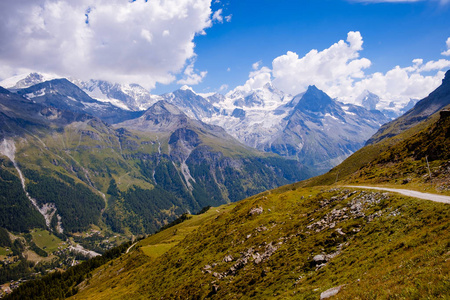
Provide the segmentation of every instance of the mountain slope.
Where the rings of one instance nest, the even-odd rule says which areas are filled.
[[[138,84],[131,84],[127,85],[121,84],[115,84],[101,80],[90,80],[86,82],[78,80],[72,80],[72,82],[93,98],[103,102],[109,102],[115,106],[129,110],[138,111],[147,109],[157,101],[160,97],[152,95],[148,91]]]
[[[390,125],[380,129],[371,139],[372,142],[356,152],[342,163],[328,172],[298,184],[302,186],[327,185],[339,182],[346,184],[350,182],[357,183],[363,182],[368,183],[403,184],[412,186],[412,188],[421,190],[429,188],[429,176],[425,176],[428,171],[426,159],[428,158],[432,172],[436,172],[436,176],[443,176],[441,180],[437,180],[433,188],[440,192],[446,190],[445,184],[446,176],[444,171],[446,163],[446,148],[449,143],[449,136],[445,130],[447,122],[447,113],[441,111],[450,108],[450,89],[446,88],[449,80],[445,79],[442,85],[433,92],[429,96],[418,102],[419,109],[414,108],[410,110],[408,114],[393,121]],[[405,120],[412,120],[418,115],[421,120],[413,122],[407,126]],[[386,128],[400,133],[390,137]],[[427,113],[435,111],[436,107],[444,107],[426,118]],[[429,139],[435,139],[439,142],[433,142]],[[390,170],[384,173],[378,170]],[[367,176],[361,175],[366,172]],[[364,172],[360,171],[364,168]]]
[[[323,173],[341,162],[347,157],[363,146],[365,141],[386,119],[379,111],[368,111],[360,107],[348,104],[344,105],[333,100],[328,95],[311,85],[295,106],[289,116],[285,118],[286,124],[283,130],[274,136],[270,142],[264,146],[266,151],[271,151],[287,157],[295,157],[301,162],[315,170],[317,175]]]
[[[312,85],[307,91],[294,97],[286,95],[269,85],[265,85],[264,87],[253,92],[237,90],[218,103],[214,103],[215,107],[220,108],[220,113],[203,119],[204,122],[218,125],[224,128],[232,135],[248,146],[264,151],[295,159],[307,166],[313,171],[315,175],[322,174],[338,164],[351,154],[363,146],[366,141],[381,125],[389,120],[379,111],[370,111],[359,106],[337,102]]]
[[[165,94],[161,96],[164,100],[174,105],[185,112],[189,117],[199,120],[204,120],[202,119],[208,118],[218,113],[219,109],[212,105],[212,103],[203,97],[193,92],[191,88],[185,86],[180,89],[175,91],[172,93]]]
[[[384,151],[366,166],[360,169],[349,178],[348,181],[364,183],[369,182],[375,184],[385,183],[396,184],[401,184],[406,187],[410,186],[423,187],[432,184],[435,190],[445,192],[450,190],[450,173],[448,169],[450,166],[450,116],[449,111],[441,111],[439,119],[435,122],[430,122],[427,127],[409,138],[399,142]]]
[[[69,288],[74,299],[177,298],[246,299],[316,299],[331,294],[337,299],[373,298],[372,297],[407,299],[445,298],[449,296],[450,256],[450,205],[420,200],[391,193],[363,191],[333,184],[382,183],[420,189],[435,189],[448,195],[450,178],[449,166],[450,112],[442,111],[395,136],[362,148],[341,164],[326,174],[312,179],[265,192],[235,203],[211,209],[203,215],[182,218],[184,221],[136,243],[129,253],[81,277],[78,285]],[[434,183],[430,184],[424,157],[429,161]],[[193,135],[183,141],[191,146],[198,142]],[[319,104],[308,108],[308,112],[320,108]]]
[[[440,120],[440,111],[425,120],[397,135],[366,146],[356,152],[339,165],[323,175],[300,182],[297,186],[305,186],[328,185],[335,183],[342,184],[356,183],[393,184],[402,184],[404,188],[410,186],[415,189],[424,190],[430,189],[427,163],[428,158],[432,173],[436,172],[436,176],[443,176],[442,180],[436,181],[433,190],[439,192],[446,192],[445,182],[449,180],[448,175],[445,171],[446,165],[447,146],[449,142],[448,134],[445,130],[448,122],[447,118]],[[436,138],[440,146],[429,140],[429,138]],[[437,151],[432,150],[433,145],[437,147]],[[450,109],[450,105],[446,108]]]
[[[119,123],[129,119],[137,118],[142,114],[138,110],[147,109],[159,100],[165,100],[179,108],[189,117],[213,125],[221,126],[231,135],[246,145],[262,151],[275,153],[298,161],[309,166],[315,175],[324,173],[342,161],[365,143],[368,138],[384,123],[390,119],[378,111],[365,109],[354,105],[347,105],[331,100],[315,110],[309,106],[322,101],[325,94],[312,87],[307,92],[293,97],[278,90],[270,84],[250,91],[240,87],[225,96],[218,94],[197,94],[189,87],[185,86],[174,92],[158,96],[151,95],[148,91],[137,85],[128,86],[96,80],[86,82],[71,80],[76,85],[82,89],[74,93],[73,89],[66,86],[57,90],[45,89],[40,86],[31,90],[21,91],[34,99],[63,109],[77,109],[95,116],[111,124]],[[37,74],[30,74],[25,81],[29,83],[43,81],[45,76]],[[87,94],[102,101],[93,102],[87,98]],[[328,113],[326,106],[335,106]],[[15,86],[24,86],[20,81]],[[377,104],[372,103],[368,108],[372,108]],[[71,101],[78,98],[82,101]],[[308,120],[306,125],[303,119]],[[299,101],[304,97],[304,101]]]
[[[395,136],[365,147],[348,158],[344,163],[322,176],[262,193],[234,204],[211,209],[204,215],[196,216],[137,243],[127,255],[90,273],[89,279],[77,286],[78,292],[72,299],[179,298],[241,299],[250,298],[273,299],[315,299],[333,294],[338,299],[369,298],[373,296],[388,298],[444,298],[449,295],[450,257],[449,247],[450,205],[421,200],[384,192],[368,192],[353,188],[316,186],[322,184],[386,183],[420,189],[431,189],[424,157],[429,161],[433,180],[433,189],[449,195],[450,111],[442,111]]]
[[[51,224],[49,229],[56,230],[53,218],[62,217],[62,226],[67,234],[87,230],[91,224],[126,235],[154,232],[161,226],[187,211],[199,211],[203,206],[218,205],[241,199],[256,193],[310,176],[308,170],[298,163],[272,155],[266,155],[239,144],[221,128],[190,119],[175,107],[163,102],[155,104],[141,118],[121,124],[114,128],[94,117],[47,107],[43,104],[56,103],[61,107],[60,94],[42,100],[41,104],[2,89],[1,95],[4,143],[15,151],[7,157],[15,159],[15,168],[23,174],[25,188],[36,201],[39,208],[54,206],[46,216]],[[72,101],[64,108],[78,111],[78,102]],[[76,189],[86,195],[77,199],[71,196]],[[59,86],[59,82],[48,82],[49,86]],[[143,122],[141,128],[133,122]],[[65,189],[66,197],[60,195]]]
[[[368,140],[367,144],[370,144],[378,142],[385,138],[394,136],[414,126],[445,107],[450,104],[450,70],[446,72],[446,73],[441,85],[427,97],[416,103],[416,105],[402,116],[401,117],[382,126],[376,134]]]
[[[235,206],[219,208],[211,212],[215,218],[201,219],[199,227],[193,232],[191,219],[138,243],[130,254],[92,272],[88,279],[78,286],[78,293],[72,299],[179,298],[243,299],[248,298],[275,299],[316,299],[331,288],[337,288],[339,299],[364,298],[374,294],[386,297],[420,298],[445,296],[449,287],[446,279],[449,275],[448,232],[450,209],[448,205],[406,198],[387,193],[375,193],[346,189],[321,190],[313,188],[290,191],[275,191],[243,201]],[[184,237],[178,236],[180,232],[189,232]]]
[[[141,113],[124,110],[109,103],[101,102],[91,98],[88,95],[75,85],[66,79],[56,79],[44,82],[43,82],[24,89],[20,89],[16,91],[17,94],[22,95],[26,98],[49,107],[55,107],[61,110],[68,110],[73,112],[89,114],[99,118],[108,123],[117,123],[128,119],[135,118],[141,115]]]

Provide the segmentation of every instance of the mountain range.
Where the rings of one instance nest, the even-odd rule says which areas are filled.
[[[391,122],[389,126],[398,132],[386,135],[386,129],[380,129],[369,144],[359,150],[325,174],[258,194],[241,201],[203,210],[197,215],[185,214],[159,232],[144,239],[116,248],[100,259],[89,261],[73,268],[69,272],[49,274],[40,280],[24,283],[6,299],[19,299],[26,297],[53,299],[64,297],[72,299],[120,299],[129,298],[186,299],[369,299],[376,298],[409,299],[446,299],[449,295],[450,227],[450,171],[450,130],[449,71],[439,88],[414,106],[406,115]],[[432,193],[441,200],[430,201],[393,192],[392,187]],[[174,124],[165,118],[140,116],[139,125],[149,121],[153,131]],[[313,112],[329,106],[330,100],[324,96],[320,100],[304,109]],[[179,115],[175,107],[163,102],[154,109],[164,115],[167,109]],[[374,189],[390,188],[389,192]]]
[[[185,86],[174,92],[157,96],[153,95],[138,85],[123,85],[94,80],[86,82],[72,79],[69,80],[80,89],[75,93],[76,86],[69,87],[69,82],[65,82],[66,87],[58,87],[55,81],[53,94],[65,95],[67,105],[72,105],[70,99],[82,99],[84,112],[95,115],[107,123],[114,124],[134,118],[160,100],[164,100],[178,107],[189,117],[209,124],[221,126],[231,135],[246,145],[264,152],[270,152],[296,160],[309,167],[313,175],[322,174],[339,163],[362,146],[369,137],[383,124],[389,121],[395,112],[391,110],[386,115],[374,109],[379,101],[363,108],[352,104],[344,104],[328,97],[325,93],[312,86],[306,92],[293,97],[278,90],[269,83],[261,88],[251,91],[234,90],[225,96],[220,94],[198,94],[189,87]],[[10,79],[3,82],[12,90],[41,102],[44,97],[50,106],[52,102],[49,90],[45,91],[41,85],[48,85],[49,81],[36,84],[40,80],[44,80],[52,77],[34,73],[22,78]],[[311,110],[308,104],[315,102],[322,98],[327,99],[322,107]],[[27,84],[33,84],[33,87],[24,88]],[[62,110],[68,108],[61,105]],[[362,101],[365,105],[368,101]]]
[[[348,156],[361,158],[365,141],[388,119],[382,112],[336,101],[314,86],[293,98],[268,85],[251,93],[238,91],[229,96],[197,94],[189,86],[165,95],[136,98],[130,90],[103,82],[90,81],[90,85],[74,84],[74,80],[50,78],[35,73],[18,81],[7,89],[0,87],[0,173],[0,200],[3,213],[0,222],[5,238],[0,241],[0,254],[13,250],[7,257],[19,262],[18,267],[3,269],[0,279],[4,282],[35,274],[37,268],[68,267],[67,257],[94,256],[134,236],[153,233],[180,217],[207,208],[237,201],[256,194],[326,172]],[[412,126],[448,104],[448,72],[443,85],[407,113],[417,117],[408,123]],[[302,185],[317,181],[335,181],[355,172],[374,156],[368,155],[355,161],[350,158],[321,177],[304,181]],[[109,94],[106,98],[96,100],[85,91],[89,91]],[[29,255],[41,263],[31,268],[26,266]],[[346,171],[341,169],[350,162],[351,167]],[[44,241],[40,238],[43,234],[50,237]],[[46,255],[55,259],[45,262]]]

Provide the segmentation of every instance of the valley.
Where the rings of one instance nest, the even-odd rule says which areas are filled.
[[[446,236],[437,236],[448,227],[449,163],[448,133],[450,128],[448,88],[450,73],[446,73],[442,86],[407,112],[411,119],[397,118],[368,139],[387,117],[379,112],[337,102],[312,85],[305,93],[280,105],[276,97],[267,113],[284,109],[285,114],[268,144],[238,140],[224,128],[203,121],[225,112],[187,87],[164,97],[140,112],[110,110],[107,102],[97,102],[67,80],[54,80],[13,92],[4,89],[0,94],[2,131],[0,181],[2,206],[7,213],[0,219],[4,237],[1,245],[5,281],[20,280],[20,288],[5,299],[20,299],[23,293],[46,298],[74,296],[79,299],[189,297],[220,299],[249,298],[310,299],[330,295],[346,298],[375,293],[409,298],[446,294],[448,273]],[[391,188],[433,193],[445,203],[430,203],[388,191],[370,191]],[[262,109],[266,101],[252,97],[232,105]],[[420,274],[427,274],[435,286],[426,288]],[[239,128],[249,121],[234,113],[240,121],[232,128]],[[40,289],[48,284],[30,278],[54,281],[51,289]],[[78,272],[66,271],[64,276],[43,274],[68,269]],[[412,285],[404,280],[405,276],[417,278],[418,284]],[[12,199],[21,200],[18,207]]]
[[[450,0],[227,1],[223,0],[40,0],[32,1],[0,0],[0,300],[128,300],[141,299],[170,300],[322,300],[349,299],[368,300],[450,299]]]

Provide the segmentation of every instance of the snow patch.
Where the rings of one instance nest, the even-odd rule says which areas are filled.
[[[330,117],[335,120],[339,120],[339,119],[329,113],[327,113],[323,116],[326,117]]]
[[[37,91],[36,91],[32,93],[25,94],[24,96],[28,99],[32,99],[38,97],[44,96],[46,94],[45,92],[45,88],[42,89]]]
[[[180,90],[184,91],[188,90],[194,93],[195,94],[196,94],[193,89],[189,86],[185,85],[184,84],[181,88],[180,86]]]
[[[43,82],[59,78],[63,78],[55,74],[43,73],[27,73],[25,74],[20,74],[6,79],[0,82],[0,86],[1,86],[7,89],[16,88],[27,88],[33,85]]]

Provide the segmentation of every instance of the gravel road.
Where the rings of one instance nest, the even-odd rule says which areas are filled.
[[[422,199],[427,200],[449,204],[450,204],[450,196],[438,195],[436,194],[424,193],[411,190],[404,189],[386,188],[382,187],[362,186],[348,186],[346,187],[360,188],[367,189],[380,190],[394,192],[402,194],[406,196],[408,196]]]

